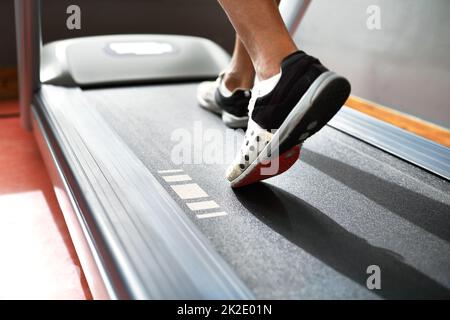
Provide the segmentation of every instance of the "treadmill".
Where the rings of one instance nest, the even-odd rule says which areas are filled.
[[[24,128],[33,131],[45,162],[89,286],[95,299],[367,299],[450,298],[450,153],[449,149],[348,108],[344,107],[329,124],[304,144],[300,160],[286,174],[243,188],[232,190],[223,176],[228,163],[201,163],[202,147],[212,146],[207,133],[221,132],[237,144],[243,139],[243,131],[227,131],[220,118],[198,107],[196,99],[196,87],[200,81],[212,79],[227,65],[229,55],[212,41],[196,37],[167,35],[119,35],[69,39],[41,45],[40,0],[15,0],[20,90],[21,119]],[[291,1],[285,17],[290,30],[294,30],[308,3]],[[374,265],[381,271],[381,289],[370,289],[367,283]],[[173,161],[177,145],[190,154],[181,161]]]

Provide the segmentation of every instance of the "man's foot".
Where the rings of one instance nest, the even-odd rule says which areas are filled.
[[[237,89],[231,92],[223,85],[223,74],[221,74],[216,81],[202,82],[197,89],[197,98],[200,106],[208,110],[221,115],[224,123],[231,128],[246,128],[248,121],[248,109],[247,109],[251,95],[250,90],[241,89]]]
[[[305,140],[321,129],[339,110],[348,98],[351,89],[350,84],[346,79],[326,69],[316,58],[309,56],[301,51],[297,51],[284,59],[281,65],[281,73],[271,78],[257,83],[252,92],[252,96],[249,106],[250,119],[244,141],[240,151],[233,163],[228,169],[226,175],[232,187],[240,187],[281,174],[292,166],[299,157],[301,146]]]

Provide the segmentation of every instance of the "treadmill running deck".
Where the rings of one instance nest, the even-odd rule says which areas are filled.
[[[300,160],[289,172],[260,184],[237,190],[231,189],[223,176],[228,164],[174,164],[171,160],[172,149],[179,143],[180,135],[193,137],[196,146],[208,145],[199,141],[209,129],[226,131],[219,117],[198,107],[195,98],[196,84],[185,84],[90,90],[85,91],[85,96],[158,179],[258,298],[402,298],[450,296],[450,188],[448,183],[417,168],[331,128],[327,127],[305,143]],[[171,185],[196,184],[208,194],[200,199],[182,199]],[[372,264],[381,268],[381,290],[370,290],[366,288],[367,269]],[[214,200],[221,207],[202,211],[192,211],[185,203]],[[183,170],[175,175],[188,175],[192,181],[167,182],[160,170]],[[197,214],[225,211],[226,215],[199,219]],[[237,130],[234,134],[239,141],[243,134]],[[189,177],[178,177],[181,181]],[[199,153],[201,148],[192,151]]]
[[[305,143],[300,160],[287,173],[258,184],[237,190],[231,189],[224,177],[224,172],[243,136],[243,132],[226,130],[219,117],[198,107],[195,96],[196,83],[187,84],[142,86],[84,90],[44,86],[40,115],[49,114],[54,130],[76,144],[76,148],[66,144],[66,153],[90,165],[77,173],[83,179],[94,179],[83,186],[91,191],[87,195],[95,206],[103,189],[108,190],[109,197],[100,200],[113,211],[97,207],[99,218],[112,223],[114,244],[104,243],[111,252],[131,253],[117,249],[136,250],[132,241],[141,241],[140,248],[121,272],[140,272],[140,277],[163,281],[152,270],[161,270],[155,258],[178,260],[177,255],[187,256],[183,248],[209,254],[202,260],[225,270],[230,266],[256,298],[450,298],[450,188],[448,182],[328,126]],[[217,253],[181,242],[173,251],[164,251],[155,242],[160,237],[171,239],[178,236],[178,229],[171,234],[168,225],[148,224],[174,220],[192,220],[228,266],[216,264],[210,258]],[[174,203],[169,211],[157,212],[159,200],[153,193],[156,181],[152,174],[168,192],[163,198]],[[381,273],[381,290],[367,289],[368,266],[379,266]],[[166,266],[176,273],[164,275],[169,280],[178,273],[193,266],[189,257],[182,266]],[[216,164],[201,163],[201,155],[210,155],[219,150]],[[150,280],[141,285],[131,283],[158,296]],[[197,285],[189,286],[179,294],[184,295],[205,285],[205,280]],[[173,163],[182,150],[189,155],[183,163]],[[226,290],[244,289],[233,279]],[[117,209],[126,223],[117,224]],[[175,281],[168,297],[179,291]],[[107,189],[94,185],[99,182],[109,184]],[[223,281],[235,276],[225,271]],[[226,140],[225,147],[216,149],[222,139]],[[234,148],[227,144],[234,139],[238,141]],[[189,280],[201,278],[197,271]],[[105,171],[107,175],[99,175],[97,170]],[[79,168],[81,161],[72,163]],[[137,165],[141,176],[136,175]],[[149,207],[139,205],[149,202]],[[208,280],[214,278],[210,271]],[[226,282],[216,282],[221,287]]]

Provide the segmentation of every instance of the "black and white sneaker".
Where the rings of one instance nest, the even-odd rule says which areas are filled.
[[[227,171],[226,176],[232,187],[238,187],[246,185],[278,175],[287,170],[296,162],[299,157],[301,146],[306,139],[321,129],[339,110],[349,96],[351,88],[350,83],[344,78],[326,69],[319,60],[306,54],[302,51],[297,51],[284,59],[281,65],[281,72],[273,78],[256,83],[252,91],[252,96],[249,106],[250,117],[247,131],[240,151]]]
[[[217,79],[216,81],[203,82],[198,86],[197,93],[197,99],[200,106],[221,116],[224,123],[231,128],[246,128],[248,121],[248,106],[251,95],[250,90],[238,89],[228,93],[222,93],[220,89],[223,79],[223,72]]]

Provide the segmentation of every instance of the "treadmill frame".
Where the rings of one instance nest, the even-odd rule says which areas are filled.
[[[15,15],[16,37],[18,69],[19,93],[19,100],[21,121],[22,126],[27,130],[31,130],[31,108],[33,96],[40,88],[40,54],[42,46],[41,11],[41,0],[15,0]]]

